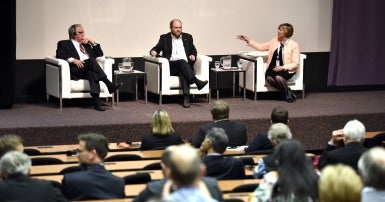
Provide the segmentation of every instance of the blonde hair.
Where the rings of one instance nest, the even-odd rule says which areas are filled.
[[[171,122],[168,114],[165,110],[159,109],[158,110],[154,112],[152,126],[151,124],[152,129],[152,133],[155,135],[168,135],[174,132],[174,130],[171,124]]]
[[[319,196],[320,202],[337,201],[342,202],[346,201],[347,202],[361,202],[361,191],[363,187],[362,181],[359,175],[349,166],[341,164],[331,165],[325,167],[322,171],[321,176],[319,180]]]

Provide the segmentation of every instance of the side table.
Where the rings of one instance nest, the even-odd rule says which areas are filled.
[[[236,72],[243,73],[243,84],[245,87],[246,83],[246,76],[245,72],[246,70],[242,68],[232,68],[228,69],[216,68],[211,68],[211,72],[212,70],[215,74],[216,80],[216,87],[217,101],[219,98],[219,87],[218,83],[219,77],[220,74],[228,72],[232,72],[233,74],[233,97],[235,97],[235,74]],[[244,101],[246,97],[246,91],[244,88],[243,99]]]
[[[143,77],[144,90],[145,102],[147,105],[147,76],[146,72],[138,71],[140,70],[124,71],[114,70],[114,83],[117,84],[119,80],[120,77],[134,77],[135,81],[135,92],[136,102],[138,99],[138,79],[139,77]],[[119,100],[119,89],[115,92],[116,94],[116,106],[118,106]],[[112,96],[112,102],[114,106],[114,99],[115,95]]]

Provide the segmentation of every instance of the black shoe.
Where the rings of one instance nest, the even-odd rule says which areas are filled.
[[[190,108],[190,100],[189,96],[184,96],[183,107],[186,108]]]
[[[100,105],[102,104],[96,104],[94,107],[95,110],[100,111],[105,111],[105,108]]]
[[[289,95],[286,95],[286,99],[285,97],[286,102],[291,103],[292,103],[296,100],[292,98],[291,95],[287,94]]]
[[[198,79],[197,79],[195,83],[198,89],[199,90],[200,90],[205,87],[206,84],[207,86],[208,82],[207,80],[203,81],[202,81]]]
[[[297,98],[297,97],[293,91],[289,88],[288,89],[288,93],[293,100],[296,100]]]
[[[112,86],[108,87],[108,90],[110,94],[115,93],[118,88],[123,84],[121,83],[117,84],[112,84]]]

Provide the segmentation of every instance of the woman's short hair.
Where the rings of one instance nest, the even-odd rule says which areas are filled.
[[[278,28],[278,29],[283,28],[285,31],[285,36],[287,37],[291,37],[293,35],[294,29],[292,25],[288,23],[283,23],[279,25]]]
[[[172,126],[171,121],[167,112],[168,111],[166,111],[162,109],[159,109],[154,112],[152,126],[152,133],[155,135],[168,135],[174,132],[174,130]]]

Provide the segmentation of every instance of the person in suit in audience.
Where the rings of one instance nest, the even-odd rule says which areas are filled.
[[[71,77],[72,80],[85,79],[89,81],[90,87],[90,93],[94,100],[95,104],[94,108],[99,111],[103,111],[105,110],[101,103],[99,96],[100,92],[100,86],[99,81],[104,82],[108,88],[109,93],[113,93],[119,88],[120,84],[117,85],[112,83],[107,77],[103,70],[100,66],[96,60],[97,57],[103,56],[103,52],[100,45],[90,38],[85,36],[85,32],[83,26],[80,24],[73,24],[68,28],[69,40],[62,40],[57,43],[56,58],[62,59],[69,62]]]
[[[205,156],[203,162],[206,166],[207,171],[206,176],[214,177],[219,180],[224,179],[243,179],[245,176],[245,167],[241,159],[232,157],[224,157],[223,153],[225,152],[228,144],[228,138],[225,132],[222,128],[218,128],[214,127],[209,130],[204,141],[203,141],[201,145],[200,150]]]
[[[271,141],[268,137],[267,132],[263,132],[265,133],[258,133],[252,141],[245,150],[245,153],[259,153],[257,152],[271,153],[275,150]],[[277,106],[272,110],[271,117],[271,122],[272,124],[277,123],[283,123],[287,125],[289,121],[288,115],[288,111],[282,107],[281,106]]]
[[[286,124],[280,123],[275,123],[270,126],[268,133],[268,137],[271,141],[274,147],[276,147],[280,145],[283,141],[292,139],[292,135],[290,129]],[[273,153],[264,157],[258,161],[257,165],[254,169],[254,175],[253,173],[254,178],[262,178],[267,172],[274,171],[278,169],[278,165],[275,158],[275,154]]]
[[[213,104],[211,108],[211,113],[213,121],[204,125],[200,128],[198,133],[193,139],[191,144],[196,148],[200,148],[201,144],[204,140],[208,130],[214,127],[220,128],[224,129],[227,136],[229,140],[228,142],[230,147],[239,146],[245,145],[247,141],[247,129],[246,124],[240,121],[235,121],[229,120],[229,116],[230,110],[229,105],[225,101],[221,100],[216,100]]]
[[[0,158],[6,153],[9,151],[18,151],[23,152],[24,148],[23,144],[23,140],[22,137],[14,134],[8,134],[0,136]]]
[[[190,108],[190,84],[195,83],[198,89],[201,90],[208,82],[207,80],[203,81],[199,80],[195,75],[193,68],[197,55],[197,51],[195,46],[193,42],[193,37],[189,34],[182,31],[182,23],[180,19],[174,19],[170,21],[170,32],[165,34],[161,35],[158,42],[150,51],[150,55],[154,57],[160,56],[165,58],[169,60],[170,68],[170,75],[178,76],[180,80],[182,88],[184,100],[183,105],[184,108]]]
[[[319,181],[319,201],[322,202],[338,201],[343,202],[343,201],[352,202],[361,202],[361,192],[363,185],[360,177],[354,169],[349,166],[342,164],[336,164],[334,165],[329,165],[325,167],[322,171]]]
[[[84,166],[86,170],[64,174],[62,182],[62,187],[63,193],[68,200],[81,200],[102,199],[123,198],[125,197],[124,180],[112,174],[109,171],[105,169],[103,161],[107,154],[109,149],[106,137],[100,134],[91,133],[87,134],[83,134],[78,137],[79,140],[78,157],[80,164]]]
[[[176,186],[173,185],[173,181],[168,178],[167,173],[170,172],[171,160],[171,154],[179,150],[176,149],[182,145],[173,145],[166,148],[162,154],[161,159],[161,163],[162,171],[165,177],[164,179],[158,180],[154,180],[148,183],[145,189],[140,192],[138,196],[134,198],[134,202],[144,202],[152,200],[159,200],[176,190]],[[212,198],[214,198],[219,201],[222,201],[222,193],[218,186],[216,178],[208,177],[203,177],[199,183],[198,181],[198,188],[204,190],[208,190],[208,191]],[[196,152],[198,151],[193,151]]]
[[[293,34],[294,30],[293,26],[288,23],[283,23],[278,26],[277,37],[275,37],[269,41],[262,43],[258,43],[251,39],[247,36],[243,35],[238,35],[237,38],[246,42],[247,45],[259,51],[268,51],[268,58],[267,62],[268,66],[265,75],[267,82],[277,89],[282,92],[286,101],[290,103],[295,101],[297,97],[295,95],[287,84],[287,80],[294,76],[299,66],[300,60],[300,55],[299,44],[292,39],[291,38]]]
[[[364,187],[361,194],[361,201],[364,202],[381,201],[385,201],[385,149],[382,147],[373,147],[364,153],[360,158],[358,162],[358,169],[362,179]]]
[[[181,138],[180,134],[175,131],[172,126],[171,121],[168,114],[166,110],[159,109],[154,112],[151,128],[151,133],[144,136],[142,140],[140,150],[164,149],[168,146],[172,145],[183,144],[184,142]],[[130,146],[125,143],[119,143],[117,147],[124,148],[129,148]]]
[[[365,134],[365,127],[360,121],[356,120],[351,120],[345,124],[343,129],[333,131],[331,139],[328,142],[324,151],[321,155],[318,166],[320,170],[327,165],[332,164],[342,163],[350,166],[357,171],[357,164],[359,159],[366,149],[362,144]]]
[[[0,161],[0,170],[2,177],[4,180],[0,182],[0,201],[39,201],[50,202],[67,201],[60,191],[52,185],[50,181],[34,179],[29,177],[29,172],[31,165],[31,161],[29,156],[19,151],[10,151],[3,155]]]

